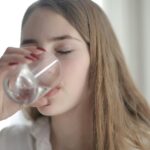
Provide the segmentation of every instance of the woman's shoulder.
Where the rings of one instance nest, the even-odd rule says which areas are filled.
[[[38,119],[36,122],[30,122],[26,124],[22,125],[23,124],[19,125],[20,124],[9,126],[10,127],[6,127],[0,131],[0,138],[9,138],[13,136],[18,137],[22,136],[26,136],[33,133],[34,132],[38,132],[35,130],[38,130],[42,128],[40,127],[44,127],[48,124],[47,119],[43,118]],[[4,135],[6,136],[3,136]]]
[[[1,130],[0,133],[0,138],[10,138],[12,136],[13,138],[13,136],[17,137],[20,136],[24,136],[28,134],[29,134],[30,130],[31,130],[31,126],[27,125],[14,125],[7,127]]]
[[[49,132],[50,132],[49,128],[49,124],[48,119],[44,118],[40,118],[35,122],[31,124],[27,125],[15,125],[8,127],[7,127],[0,131],[0,150],[2,147],[2,150],[11,150],[9,149],[16,150],[33,150],[35,146],[36,147],[41,147],[41,149],[51,149],[49,144]],[[41,142],[42,140],[42,144]]]

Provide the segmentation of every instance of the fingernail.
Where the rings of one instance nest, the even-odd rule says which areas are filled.
[[[25,58],[30,60],[35,61],[35,58],[29,56],[25,56]],[[36,58],[36,60],[37,60],[37,59]]]
[[[11,66],[19,64],[18,62],[12,62],[8,63],[9,66]]]
[[[33,53],[29,54],[36,59],[39,59],[39,56]]]
[[[46,50],[40,47],[37,47],[37,49],[45,52]]]

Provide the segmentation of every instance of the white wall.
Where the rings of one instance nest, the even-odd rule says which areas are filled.
[[[127,62],[129,68],[134,80],[139,88],[145,96],[150,103],[150,78],[149,80],[150,72],[150,68],[149,70],[150,62],[150,41],[149,43],[150,35],[150,21],[149,17],[150,11],[150,1],[148,0],[104,0],[103,5],[104,9],[108,16],[113,26],[119,40]]]
[[[143,55],[143,78],[142,76],[143,80],[143,89],[145,90],[143,90],[146,97],[149,98],[149,102],[150,100],[150,1],[148,0],[144,0],[144,3],[141,5],[142,9],[142,30],[143,28],[142,37],[143,41],[141,42],[143,42],[141,52],[143,53],[142,57]]]
[[[14,46],[18,47],[19,46],[20,34],[21,21],[24,13],[26,9],[29,5],[30,4],[36,0],[1,0],[0,5],[0,56],[1,56],[6,48],[6,47],[10,46]]]

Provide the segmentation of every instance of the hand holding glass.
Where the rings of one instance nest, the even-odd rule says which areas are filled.
[[[45,53],[45,57],[40,61],[35,62],[28,64],[23,64],[18,66],[17,69],[10,72],[9,73],[4,80],[3,84],[4,86],[4,90],[7,96],[12,100],[20,104],[30,104],[34,102],[38,99],[43,96],[47,93],[53,88],[59,84],[60,80],[61,72],[60,63],[58,59],[53,55],[50,55]]]

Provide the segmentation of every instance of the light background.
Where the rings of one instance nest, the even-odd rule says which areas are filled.
[[[130,71],[137,85],[147,99],[150,99],[150,95],[149,91],[150,87],[150,78],[149,80],[150,72],[149,66],[150,64],[150,58],[149,60],[150,52],[150,41],[149,43],[150,35],[150,28],[149,30],[150,25],[149,12],[150,1],[148,0],[93,0],[101,6],[106,13],[111,22],[114,29],[116,33],[124,54]],[[14,47],[19,47],[20,35],[20,30],[22,18],[26,9],[31,3],[36,0],[7,0],[1,1],[0,8],[0,55],[1,57],[6,48],[11,46]],[[14,124],[21,124],[26,122],[20,111],[11,117],[3,121],[0,121],[0,130],[5,127]]]

